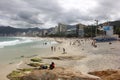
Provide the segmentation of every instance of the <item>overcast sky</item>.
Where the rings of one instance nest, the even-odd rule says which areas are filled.
[[[17,27],[27,28],[28,27],[36,27],[45,28],[54,27],[58,23],[73,24],[77,23],[90,24],[94,24],[96,19],[100,21],[98,22],[102,22],[112,20],[120,20],[120,0],[0,0],[0,25],[12,26]]]

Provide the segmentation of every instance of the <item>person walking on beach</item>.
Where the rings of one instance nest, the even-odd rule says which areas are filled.
[[[63,53],[65,53],[65,48],[63,48]]]
[[[96,42],[97,41],[93,40],[91,45],[96,48],[97,47]]]
[[[53,46],[51,46],[51,51],[53,51]]]

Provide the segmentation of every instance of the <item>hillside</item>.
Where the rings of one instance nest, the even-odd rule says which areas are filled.
[[[40,32],[42,30],[38,28],[25,28],[27,29],[19,28],[15,28],[8,26],[0,26],[0,34],[4,34],[2,35],[7,34],[7,35],[10,34],[21,33],[26,32],[30,32],[28,31],[34,32],[35,31]]]

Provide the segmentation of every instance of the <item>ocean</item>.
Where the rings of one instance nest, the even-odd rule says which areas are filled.
[[[43,38],[39,38],[23,37],[0,37],[0,65],[5,64],[13,63],[18,62],[24,58],[35,56],[39,55],[44,56],[44,55],[48,55],[51,53],[47,51],[50,50],[50,46],[52,45],[56,45],[57,43],[57,42],[50,40],[48,40]]]

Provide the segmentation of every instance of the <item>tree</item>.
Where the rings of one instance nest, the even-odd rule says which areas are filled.
[[[95,37],[95,34],[96,26],[91,25],[91,26],[84,27],[84,37]]]

